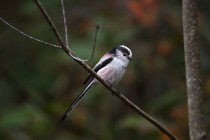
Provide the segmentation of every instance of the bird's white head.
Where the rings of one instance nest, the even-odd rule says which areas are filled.
[[[116,47],[110,52],[110,53],[114,55],[116,57],[123,60],[124,61],[130,62],[128,61],[132,60],[132,53],[130,49],[124,45],[120,45]]]

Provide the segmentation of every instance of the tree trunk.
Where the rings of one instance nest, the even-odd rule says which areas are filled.
[[[197,12],[198,4],[198,0],[183,0],[183,19],[184,41],[185,60],[186,74],[187,91],[188,103],[188,110],[189,124],[189,128],[190,140],[206,140],[207,138],[204,116],[203,111],[203,83],[201,71],[200,56],[199,40],[198,27],[198,21]]]

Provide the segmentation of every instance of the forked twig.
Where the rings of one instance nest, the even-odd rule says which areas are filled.
[[[58,31],[55,25],[52,21],[50,17],[43,6],[42,5],[40,1],[38,0],[34,0],[34,1],[41,12],[49,25],[55,36],[57,40],[61,46],[62,49],[70,56],[75,60],[79,61],[82,60],[78,57],[76,55],[73,51],[70,51],[72,50],[68,48],[64,43],[59,32]]]
[[[61,1],[62,13],[63,17],[64,27],[65,33],[65,37],[66,47],[69,48],[68,32],[68,30],[67,23],[65,11],[64,1],[62,0]],[[90,57],[91,58],[85,59],[87,60],[79,59],[82,61],[86,61],[84,62],[91,61],[94,55],[96,43],[98,30],[99,30],[100,26],[98,23],[95,27],[96,28],[93,44],[92,53]]]

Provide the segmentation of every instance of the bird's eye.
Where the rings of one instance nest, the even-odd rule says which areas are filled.
[[[124,53],[123,52],[123,56],[126,56],[128,54]]]

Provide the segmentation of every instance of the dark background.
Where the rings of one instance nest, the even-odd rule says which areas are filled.
[[[59,123],[61,117],[69,105],[83,88],[83,82],[88,74],[85,70],[66,55],[63,51],[37,42],[29,39],[21,35],[7,26],[2,22],[0,22],[0,139],[4,140],[66,140],[70,139],[89,140],[109,140],[113,139],[128,140],[132,139],[151,140],[167,140],[168,138],[155,127],[128,107],[117,98],[111,94],[101,84],[92,88],[63,124]],[[88,63],[92,68],[102,55],[119,44],[123,44],[129,47],[133,53],[133,58],[124,77],[117,87],[128,98],[167,127],[181,139],[188,139],[188,126],[186,88],[185,82],[184,54],[182,30],[181,0],[95,0],[87,1],[83,0],[71,1],[65,0],[68,24],[70,47],[74,51],[82,58],[88,58],[91,53],[95,29],[95,24],[99,24],[103,27],[99,30],[94,59]],[[57,44],[57,42],[41,13],[33,2],[28,0],[1,0],[0,9],[0,16],[19,29],[30,35],[51,43]],[[210,40],[210,8],[209,10],[210,1],[200,1],[199,6],[199,24],[201,53],[205,93],[205,110],[209,132],[210,128],[210,112],[209,108],[210,104],[210,67],[209,58],[210,50],[209,46]],[[59,0],[42,0],[43,3],[62,35],[64,36],[64,31],[61,10],[61,5]]]

